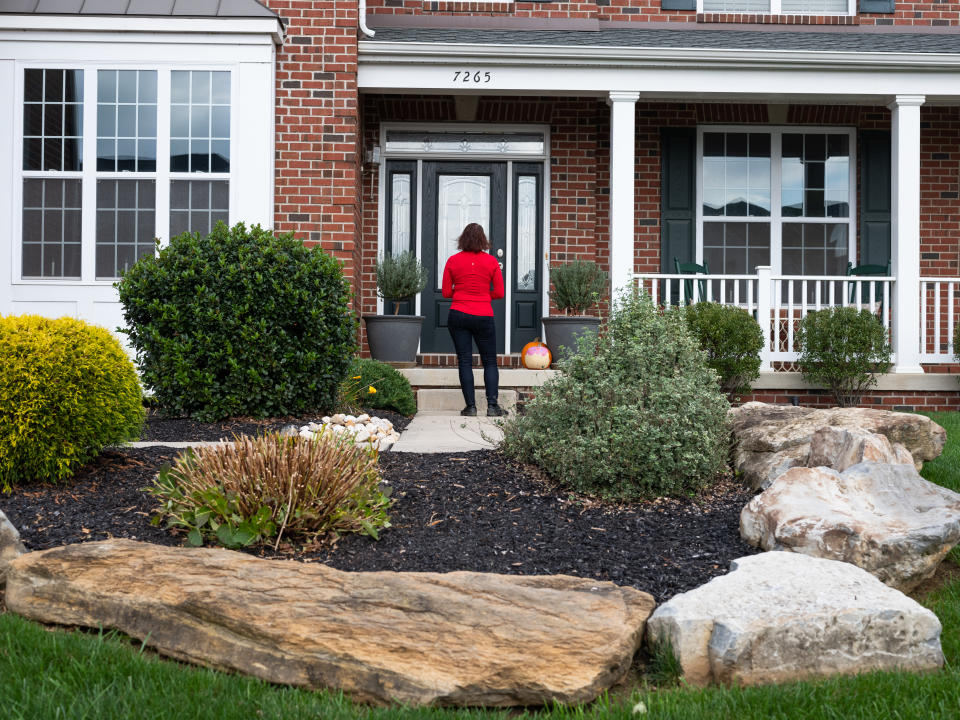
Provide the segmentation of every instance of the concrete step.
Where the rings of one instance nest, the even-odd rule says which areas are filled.
[[[417,393],[417,401],[418,411],[458,411],[464,408],[464,402],[462,392],[459,388],[420,388]],[[516,408],[517,398],[517,391],[501,389],[499,393],[499,405],[512,412]],[[480,384],[476,389],[476,397],[478,413],[482,414],[486,412],[487,406],[486,399],[483,394],[483,388]]]

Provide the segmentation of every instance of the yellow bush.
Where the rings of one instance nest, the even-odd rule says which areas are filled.
[[[109,331],[72,318],[49,319],[38,316],[0,316],[0,490],[7,492],[18,483],[27,480],[59,481],[71,476],[78,466],[97,456],[105,445],[138,437],[144,418],[141,390],[132,362]]]

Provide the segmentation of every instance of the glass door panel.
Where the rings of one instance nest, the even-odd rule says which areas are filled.
[[[438,175],[436,275],[439,289],[445,264],[449,257],[457,252],[457,241],[463,229],[470,223],[479,223],[488,234],[490,232],[491,178],[487,176]]]

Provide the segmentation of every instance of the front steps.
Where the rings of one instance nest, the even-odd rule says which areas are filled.
[[[419,366],[399,369],[400,373],[406,377],[416,391],[418,411],[443,412],[459,412],[464,406],[463,397],[460,388],[458,370],[454,368],[432,368]],[[507,369],[501,368],[499,372],[499,404],[509,411],[513,412],[524,391],[528,391],[541,385],[557,371],[550,370],[537,371],[524,369]],[[482,368],[473,368],[478,412],[482,416],[486,411],[486,400],[484,396]]]
[[[465,406],[462,393],[459,386],[455,388],[420,388],[417,393],[417,402],[418,412],[424,411],[439,412],[458,412]],[[499,394],[499,405],[511,413],[515,411],[517,400],[517,391],[500,389]],[[476,389],[476,403],[479,415],[484,415],[487,408],[487,401],[483,394],[483,388],[481,384]]]

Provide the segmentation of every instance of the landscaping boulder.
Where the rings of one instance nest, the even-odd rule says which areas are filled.
[[[169,548],[123,539],[61,547],[25,555],[11,563],[6,599],[9,610],[42,622],[117,629],[174,658],[254,675],[271,682],[314,688],[339,688],[357,700],[375,703],[499,706],[589,702],[624,676],[640,643],[654,600],[649,594],[609,583],[567,576],[514,576],[466,572],[439,573],[343,572],[324,565],[261,559],[228,550]]]
[[[913,414],[860,408],[813,409],[752,402],[730,410],[729,414],[734,438],[734,468],[754,490],[764,489],[790,467],[812,466],[810,444],[816,432],[830,427],[851,431],[850,441],[865,434],[883,435],[889,441],[892,454],[887,461],[903,462],[907,451],[919,471],[923,462],[937,457],[942,452],[946,439],[945,430],[927,417]],[[878,448],[865,448],[862,460],[874,459],[871,454]]]
[[[20,555],[26,553],[26,549],[20,540],[20,536],[18,531],[8,519],[2,511],[0,511],[0,591],[4,587],[7,568],[10,562]]]
[[[912,465],[861,463],[841,472],[825,467],[791,469],[775,480],[767,490],[753,498],[741,513],[740,532],[746,543],[768,550],[785,550],[851,563],[868,571],[885,583],[906,592],[931,576],[947,553],[960,541],[960,495],[923,479]]]
[[[944,664],[940,643],[941,624],[934,613],[854,565],[794,553],[770,552],[733,560],[730,573],[693,590],[676,596],[658,608],[648,621],[648,637],[651,644],[669,643],[680,663],[686,682],[703,686],[711,682],[746,685],[774,683],[879,670],[933,670]]]

